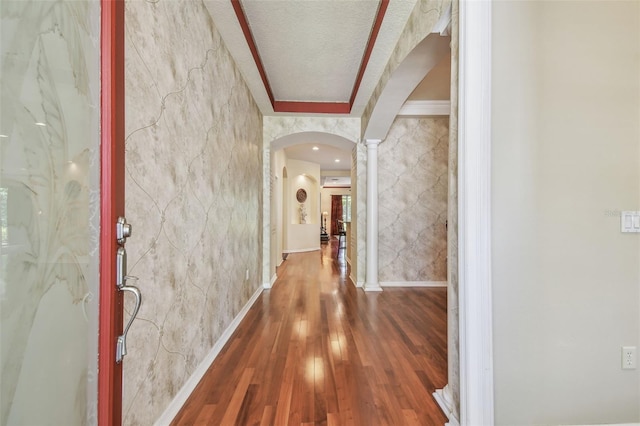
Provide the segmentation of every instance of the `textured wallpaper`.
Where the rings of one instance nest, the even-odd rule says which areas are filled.
[[[133,235],[127,243],[130,275],[137,276],[143,299],[139,317],[132,326],[128,340],[128,354],[125,360],[123,415],[125,425],[150,425],[158,418],[253,293],[261,286],[262,244],[262,117],[203,5],[192,1],[126,2],[126,214],[133,227]]]
[[[341,136],[355,142],[359,140],[360,134],[360,118],[346,117],[341,118],[335,117],[315,117],[293,116],[269,116],[264,118],[264,138],[265,144],[269,144],[273,141],[284,136],[302,132],[323,132]]]
[[[396,118],[386,140],[379,145],[379,280],[384,286],[384,282],[447,281],[447,239],[446,231],[448,184],[448,117],[440,118]]]
[[[353,270],[351,275],[355,278],[354,284],[359,287],[363,286],[366,280],[366,232],[367,220],[366,213],[367,193],[366,189],[367,173],[367,159],[366,146],[360,142],[354,148],[352,152],[352,164],[354,164],[354,171],[351,173],[356,177],[356,181],[352,183],[352,190],[355,192],[354,197],[356,201],[354,212],[357,220],[354,227],[352,223],[352,229],[355,230],[355,239],[352,234],[352,240],[357,244],[353,251],[352,266]]]
[[[448,226],[448,306],[447,310],[448,332],[448,387],[453,405],[453,414],[456,419],[460,419],[460,372],[459,349],[459,307],[458,290],[459,286],[458,267],[458,151],[458,93],[459,17],[458,13],[459,1],[454,1],[452,5],[451,64],[451,113],[449,123],[450,132],[449,139],[449,171]]]

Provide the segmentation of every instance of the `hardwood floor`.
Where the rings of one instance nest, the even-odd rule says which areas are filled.
[[[290,254],[278,271],[278,279],[273,288],[261,295],[172,423],[178,425],[443,425],[447,420],[432,397],[433,390],[444,387],[447,381],[446,288],[385,289],[383,293],[366,293],[347,280],[347,269],[342,252],[336,259],[336,240],[316,252]]]

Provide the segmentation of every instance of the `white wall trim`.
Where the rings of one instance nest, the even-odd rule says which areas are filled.
[[[417,100],[415,101],[406,101],[399,111],[397,116],[450,116],[450,108],[451,102],[448,100]]]
[[[305,252],[316,251],[320,250],[320,247],[315,247],[311,248],[307,248],[292,250],[283,250],[284,253],[300,253]]]
[[[380,286],[384,288],[385,287],[442,287],[447,288],[447,281],[386,281],[384,282],[380,282]]]
[[[454,413],[454,402],[453,402],[450,389],[447,384],[443,389],[438,389],[432,394],[434,398],[444,413],[447,417],[449,421],[444,426],[459,426],[459,421],[456,417]]]
[[[379,284],[379,282],[377,286],[374,286],[369,283],[365,283],[364,287],[364,291],[367,292],[382,292],[383,290],[383,289]]]
[[[349,276],[349,279],[354,286],[355,287],[357,288],[358,287],[362,285],[358,285],[357,281],[352,272],[351,272]]]
[[[269,283],[265,283],[263,286],[265,290],[271,289],[273,286],[278,277],[277,278],[277,273],[274,273]]]
[[[459,197],[459,308],[460,380],[460,424],[465,425],[494,425],[494,397],[492,335],[491,231],[491,28],[492,1],[463,1],[459,3],[459,169],[458,189]]]
[[[192,374],[175,396],[161,415],[154,424],[156,426],[164,426],[170,424],[183,406],[222,349],[258,298],[264,289],[259,287],[247,302],[215,343],[210,351],[196,368]]]

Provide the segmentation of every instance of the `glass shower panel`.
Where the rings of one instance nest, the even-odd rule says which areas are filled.
[[[76,425],[97,424],[98,269],[99,265],[100,85],[100,1],[13,1],[1,0],[0,5],[0,89],[0,154],[1,168],[0,193],[1,259],[0,295],[0,424],[19,425]]]

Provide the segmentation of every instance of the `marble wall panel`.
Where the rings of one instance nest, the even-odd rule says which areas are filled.
[[[387,138],[379,147],[379,282],[447,281],[447,237],[446,233],[448,182],[448,118],[396,118]]]
[[[363,136],[368,125],[372,112],[392,74],[410,52],[426,37],[431,33],[434,26],[452,2],[452,0],[419,0],[416,5],[405,27],[378,83],[364,110],[361,121],[362,128],[361,129]]]
[[[357,178],[355,185],[356,195],[356,228],[355,226],[357,246],[353,249],[357,259],[351,260],[356,266],[356,274],[352,274],[356,277],[356,286],[360,287],[364,285],[366,278],[366,233],[367,193],[366,189],[367,179],[367,157],[366,146],[360,142],[354,147],[353,156],[355,159],[356,169],[354,174]]]
[[[460,371],[459,346],[459,310],[458,289],[459,285],[458,272],[458,127],[458,63],[459,41],[459,17],[458,12],[459,2],[454,0],[452,5],[451,56],[451,110],[449,122],[449,150],[448,221],[448,307],[447,311],[448,319],[448,388],[451,393],[452,407],[453,414],[456,419],[460,419]]]
[[[360,118],[346,117],[347,118],[325,117],[280,116],[269,116],[264,118],[264,140],[267,145],[281,137],[302,132],[321,132],[328,133],[340,136],[355,142],[359,141],[360,137]]]
[[[261,283],[262,251],[262,116],[202,3],[189,1],[128,1],[126,7],[126,212],[134,233],[127,243],[129,258],[129,274],[139,278],[137,284],[143,294],[143,304],[130,332],[124,370],[123,416],[125,425],[150,425],[159,417]]]
[[[45,425],[97,424],[97,397],[100,170],[100,3],[83,1],[67,2],[1,1],[0,10],[2,35],[0,39],[1,70],[0,159],[1,163],[0,194],[0,424]]]

